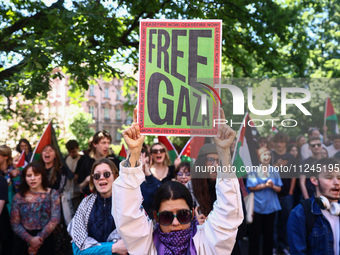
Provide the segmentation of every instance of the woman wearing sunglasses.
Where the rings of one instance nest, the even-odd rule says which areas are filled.
[[[114,181],[118,176],[118,171],[115,165],[110,159],[103,158],[94,162],[91,172],[89,185],[93,193],[83,199],[67,229],[72,239],[72,243],[73,253],[82,255],[95,254],[127,254],[127,253],[123,240],[119,240],[120,238],[116,228],[115,222],[111,214],[112,194],[112,185]]]
[[[197,222],[194,217],[192,197],[184,185],[177,182],[168,182],[162,185],[155,195],[155,210],[154,214],[157,224],[155,231],[152,222],[146,214],[141,204],[143,199],[139,187],[145,178],[139,158],[144,138],[140,133],[135,111],[134,124],[122,133],[128,146],[130,154],[127,160],[120,164],[120,177],[114,182],[113,205],[113,212],[116,224],[130,254],[147,254],[151,255],[162,254],[230,254],[234,246],[238,227],[243,219],[242,207],[238,180],[233,173],[225,174],[232,178],[218,178],[216,182],[217,196],[217,201],[214,205],[214,209],[202,227],[197,229]],[[214,139],[219,157],[225,166],[230,165],[230,152],[229,148],[235,136],[235,132],[226,125],[220,125],[218,136]],[[221,110],[221,118],[224,118],[223,110]]]
[[[175,172],[175,179],[176,181],[181,183],[181,184],[185,185],[191,180],[190,167],[190,163],[186,162],[182,162],[176,167]]]
[[[148,214],[152,217],[154,208],[153,207],[153,203],[155,194],[157,190],[162,184],[175,178],[174,169],[176,168],[172,165],[170,165],[171,161],[167,151],[165,147],[162,143],[154,143],[150,148],[150,157],[142,157],[141,160],[144,164],[143,165],[146,176],[145,181],[141,185],[141,191],[144,199],[143,202],[143,206]]]

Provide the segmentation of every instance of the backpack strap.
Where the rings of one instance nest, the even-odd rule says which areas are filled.
[[[300,202],[303,207],[305,215],[305,224],[307,236],[306,237],[307,239],[309,235],[312,230],[313,227],[316,219],[315,220],[315,216],[311,211],[311,201],[310,199],[306,199]]]

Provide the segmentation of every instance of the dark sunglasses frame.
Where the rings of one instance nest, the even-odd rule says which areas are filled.
[[[92,176],[94,180],[99,180],[101,178],[102,174],[100,173],[94,173]],[[104,178],[106,179],[110,178],[110,177],[112,173],[112,172],[107,171],[103,173]]]
[[[311,144],[310,146],[313,148],[317,147],[321,147],[323,145],[320,143],[316,144]]]
[[[176,215],[172,212],[168,211],[164,211],[157,213],[158,220],[159,224],[164,225],[162,226],[167,226],[171,225],[175,217],[176,217],[180,224],[187,224],[191,222],[192,218],[192,210],[184,209],[177,211]],[[164,219],[164,217],[169,217],[169,219]],[[171,221],[168,224],[166,223],[165,222]],[[185,219],[181,218],[183,217],[187,217]],[[186,214],[181,214],[184,213]]]
[[[153,154],[158,154],[158,151],[160,153],[164,153],[167,151],[163,148],[161,149],[152,149],[151,152]]]

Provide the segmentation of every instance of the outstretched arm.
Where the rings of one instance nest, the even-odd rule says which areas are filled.
[[[139,125],[137,123],[136,110],[135,108],[134,117],[134,123],[122,133],[130,153],[127,160],[122,162],[120,165],[120,175],[114,183],[113,190],[113,203],[112,212],[119,234],[123,239],[129,253],[132,254],[150,254],[150,249],[152,249],[153,240],[152,239],[153,227],[152,222],[146,214],[144,209],[141,205],[143,200],[140,188],[141,183],[146,179],[143,171],[142,166],[139,162],[140,155],[144,138],[140,133]]]

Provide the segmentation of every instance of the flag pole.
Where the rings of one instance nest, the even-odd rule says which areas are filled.
[[[237,138],[235,145],[234,152],[232,156],[231,165],[233,165],[236,153],[235,152],[237,148],[238,143],[240,138],[241,131],[243,127],[243,125],[241,125],[238,131]],[[242,123],[245,123],[245,120],[248,115],[248,110],[245,114],[245,115],[243,119]]]

